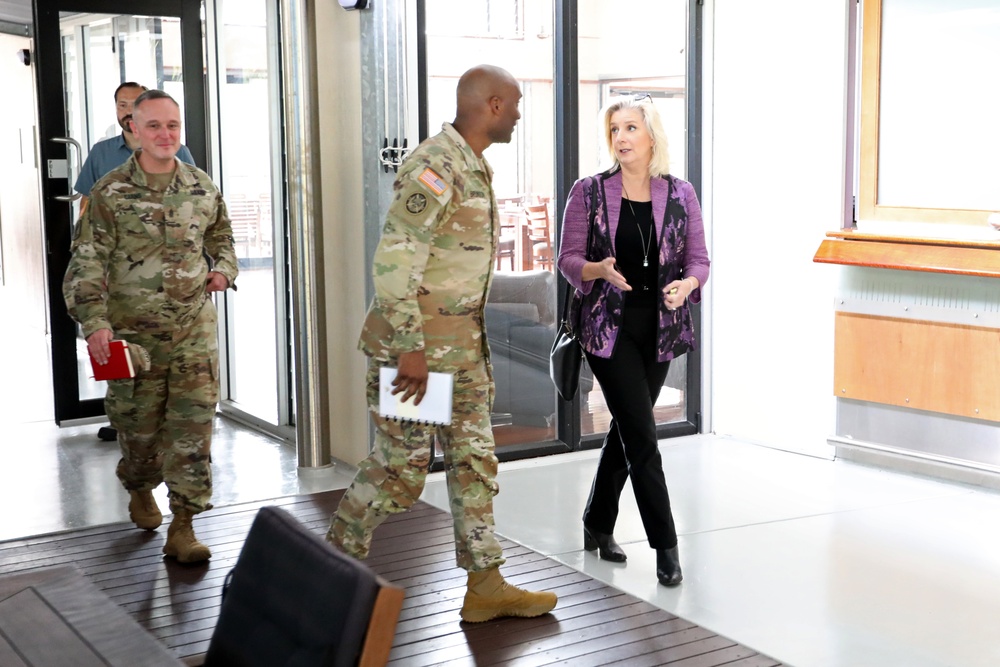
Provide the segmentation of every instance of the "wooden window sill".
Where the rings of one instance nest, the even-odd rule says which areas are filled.
[[[980,241],[970,241],[909,237],[896,237],[849,231],[829,232],[814,256],[814,262],[843,265],[964,275],[994,278],[1000,278],[1000,242]]]

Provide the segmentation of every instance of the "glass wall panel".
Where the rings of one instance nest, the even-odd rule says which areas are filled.
[[[553,209],[554,155],[553,43],[552,39],[553,5],[551,0],[520,2],[516,0],[430,0],[426,2],[426,27],[427,114],[429,131],[436,134],[442,123],[454,119],[456,86],[460,74],[475,65],[487,62],[505,67],[521,83],[521,119],[509,144],[495,144],[484,152],[495,172],[493,184],[501,214],[500,251],[486,313],[496,389],[493,419],[495,439],[499,446],[555,440],[556,395],[548,374],[548,356],[556,328],[556,281],[553,258],[556,213]]]
[[[240,271],[237,281],[238,291],[227,292],[227,318],[231,327],[228,351],[229,389],[228,402],[244,412],[272,425],[281,424],[279,402],[278,355],[288,353],[278,349],[272,185],[271,107],[269,87],[268,0],[216,2],[219,16],[218,31],[220,137],[222,188],[231,218]]]
[[[610,167],[611,163],[602,132],[602,123],[598,116],[601,107],[612,95],[642,93],[652,97],[663,121],[668,138],[672,174],[684,179],[686,171],[687,124],[686,120],[688,0],[636,0],[625,5],[594,0],[580,0],[578,5],[579,27],[579,77],[580,177],[597,173]],[[669,374],[653,410],[659,424],[688,419],[684,392],[686,385],[686,357],[672,362]],[[599,383],[583,395],[581,431],[583,435],[605,432],[611,419]]]

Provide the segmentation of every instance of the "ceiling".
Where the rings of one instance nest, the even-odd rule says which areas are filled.
[[[31,26],[32,22],[32,5],[31,0],[0,0],[0,21]]]

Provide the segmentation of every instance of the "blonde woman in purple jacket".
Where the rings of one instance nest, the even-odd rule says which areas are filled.
[[[565,209],[558,268],[576,291],[572,305],[580,312],[580,339],[589,364],[602,389],[612,418],[583,518],[584,548],[612,562],[624,562],[627,556],[613,538],[621,493],[629,476],[650,547],[656,550],[658,582],[669,587],[682,582],[677,536],[658,446],[653,408],[666,377],[670,361],[696,346],[689,303],[697,303],[710,272],[701,211],[694,189],[689,183],[670,175],[666,136],[650,96],[613,97],[601,112],[606,143],[614,164],[609,171],[575,182]],[[590,211],[595,211],[592,247],[586,254]]]

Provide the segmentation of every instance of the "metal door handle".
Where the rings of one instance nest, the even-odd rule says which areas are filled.
[[[50,140],[57,143],[61,143],[73,146],[76,150],[76,159],[77,169],[76,173],[79,174],[82,170],[82,162],[81,158],[82,152],[82,148],[78,142],[72,138],[68,137],[52,137]],[[83,195],[72,191],[72,185],[70,185],[70,194],[62,196],[55,196],[54,199],[60,201],[65,201],[70,202],[78,199]],[[50,171],[52,166],[53,161],[50,159]]]

